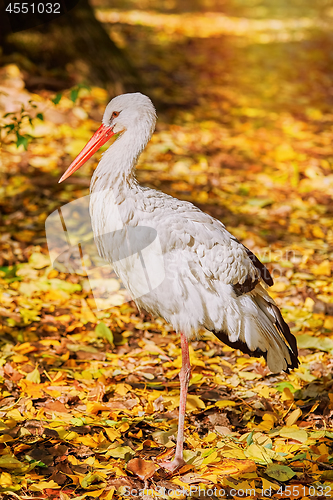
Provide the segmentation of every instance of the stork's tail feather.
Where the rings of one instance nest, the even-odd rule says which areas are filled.
[[[287,341],[290,347],[289,348],[291,359],[292,364],[289,368],[296,368],[299,366],[298,353],[297,344],[295,336],[292,334],[288,325],[284,320],[280,311],[278,307],[273,303],[271,306],[275,313],[277,319],[275,324],[278,329]]]
[[[283,318],[279,309],[273,300],[259,284],[253,291],[238,298],[240,302],[238,311],[243,311],[240,313],[230,309],[230,314],[227,315],[220,331],[212,331],[219,339],[227,345],[255,357],[264,357],[270,370],[275,373],[283,371],[289,372],[290,369],[298,367],[299,363],[297,352],[297,345],[296,340]]]
[[[234,349],[238,349],[244,353],[249,355],[253,357],[259,357],[263,356],[267,362],[267,351],[262,351],[258,346],[255,350],[251,350],[248,346],[245,341],[239,339],[236,341],[231,341],[228,336],[228,334],[223,331],[217,331],[213,330],[212,333],[221,341],[230,347]]]

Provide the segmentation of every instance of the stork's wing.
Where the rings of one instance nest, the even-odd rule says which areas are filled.
[[[268,270],[253,253],[228,232],[222,223],[199,209],[191,203],[178,200],[162,193],[159,197],[154,199],[154,223],[160,239],[163,253],[175,253],[179,250],[186,253],[189,266],[195,278],[202,282],[218,280],[226,284],[231,284],[237,297],[254,289],[260,281],[269,286],[273,285],[273,280]],[[162,224],[157,224],[160,218]]]
[[[236,295],[239,296],[249,292],[254,289],[261,279],[267,286],[272,286],[274,282],[271,275],[268,270],[250,250],[243,245],[246,251],[246,252],[252,263],[257,270],[259,274],[258,278],[254,280],[249,276],[245,279],[246,280],[242,283],[233,284],[233,289]]]

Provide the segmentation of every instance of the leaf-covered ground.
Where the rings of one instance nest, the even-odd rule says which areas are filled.
[[[57,208],[88,193],[89,179],[98,155],[61,186],[56,181],[98,126],[109,96],[101,88],[67,90],[60,97],[48,91],[28,92],[23,85],[28,75],[11,62],[0,69],[0,98],[2,137],[1,164],[0,311],[1,315],[0,486],[3,498],[114,499],[144,493],[147,497],[320,498],[333,496],[333,378],[333,280],[332,276],[333,236],[333,161],[332,68],[333,40],[328,28],[332,13],[281,1],[280,8],[263,3],[251,8],[245,0],[221,8],[184,12],[165,2],[159,12],[152,3],[131,1],[111,11],[99,2],[97,14],[141,74],[149,94],[160,110],[156,133],[139,162],[138,180],[192,202],[218,218],[269,267],[276,281],[271,292],[298,340],[301,366],[290,374],[272,375],[263,362],[227,348],[207,332],[191,346],[192,375],[187,408],[185,454],[187,465],[172,476],[158,467],[158,460],[174,453],[179,397],[178,374],[181,358],[179,338],[164,321],[139,314],[132,303],[97,311],[85,275],[60,272],[51,267],[45,239],[45,218]],[[19,129],[5,126],[14,123],[14,115],[21,123]]]

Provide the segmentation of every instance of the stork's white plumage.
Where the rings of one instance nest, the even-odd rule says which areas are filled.
[[[268,271],[252,253],[227,231],[222,223],[200,210],[189,202],[181,201],[161,192],[140,186],[135,177],[135,168],[138,158],[154,131],[156,119],[155,109],[149,98],[139,93],[119,95],[111,100],[104,113],[102,125],[64,174],[60,181],[65,179],[81,166],[92,154],[114,134],[120,135],[104,154],[92,177],[90,211],[95,240],[101,256],[113,263],[115,270],[130,292],[133,288],[133,274],[119,257],[119,239],[100,236],[113,234],[116,229],[146,227],[156,229],[164,261],[165,278],[158,286],[141,296],[135,298],[137,305],[154,315],[164,317],[181,336],[182,358],[183,363],[180,374],[181,390],[178,433],[175,459],[163,465],[172,471],[183,463],[184,418],[190,371],[188,341],[203,328],[211,331],[226,344],[254,356],[264,356],[271,371],[278,372],[298,366],[296,342],[273,299],[269,296],[264,287],[272,285],[273,281]]]

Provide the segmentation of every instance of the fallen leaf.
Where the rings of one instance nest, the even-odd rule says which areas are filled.
[[[33,483],[30,487],[31,490],[34,491],[39,491],[41,492],[45,490],[46,489],[51,489],[51,490],[55,489],[59,489],[62,487],[55,482],[56,481],[51,480],[49,481],[44,481]]]
[[[284,438],[291,439],[304,443],[308,440],[308,435],[306,431],[298,428],[295,424],[294,426],[290,427],[284,427],[279,431],[279,435]]]
[[[97,335],[97,336],[106,339],[109,343],[111,345],[113,345],[113,335],[110,329],[102,322],[101,322],[96,326],[95,331]]]
[[[265,473],[269,476],[276,480],[284,482],[289,480],[297,474],[290,468],[290,467],[282,465],[272,464],[267,467]]]
[[[0,467],[2,468],[9,469],[13,469],[13,470],[22,468],[23,467],[23,463],[21,462],[13,456],[11,455],[3,455],[1,456],[0,457]]]
[[[285,420],[287,428],[288,427],[290,427],[294,425],[302,414],[302,412],[300,408],[297,408],[288,415]]]
[[[130,460],[127,465],[127,470],[128,470],[137,476],[142,480],[146,480],[152,477],[158,468],[153,462],[149,462],[140,458],[135,458],[131,460]]]

